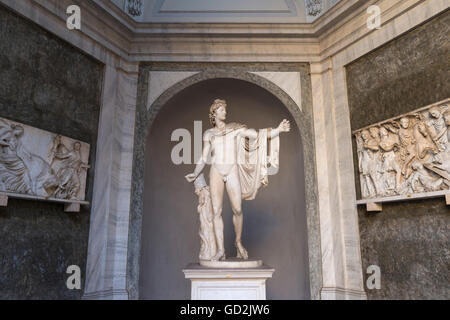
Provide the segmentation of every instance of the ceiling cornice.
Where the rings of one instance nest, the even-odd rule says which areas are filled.
[[[128,63],[134,63],[146,61],[200,61],[319,62],[323,61],[350,46],[376,30],[369,30],[366,26],[367,15],[366,8],[373,3],[382,7],[382,25],[388,24],[417,7],[416,13],[422,10],[434,11],[436,15],[450,5],[443,0],[342,0],[312,23],[285,23],[281,24],[267,23],[141,23],[134,20],[109,0],[0,0],[0,3],[10,8],[103,62],[107,62],[111,53]],[[82,29],[78,31],[69,31],[66,27],[66,8],[72,4],[78,4],[82,9]]]
[[[295,37],[316,37],[328,29],[333,24],[343,19],[350,14],[357,8],[372,0],[341,0],[312,23],[237,23],[233,22],[227,23],[192,23],[188,22],[178,23],[159,23],[138,22],[133,19],[109,0],[91,0],[91,2],[97,5],[118,22],[127,27],[129,31],[138,36],[145,36],[160,35],[165,36],[174,35],[178,36],[185,35],[206,35],[210,37],[223,36],[241,36],[245,37],[258,35],[269,36],[278,36],[282,37],[286,36]]]

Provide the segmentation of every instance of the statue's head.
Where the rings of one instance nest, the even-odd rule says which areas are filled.
[[[14,135],[18,137],[21,137],[24,133],[24,128],[20,125],[13,125],[15,124],[11,125],[11,127],[13,130]]]
[[[213,127],[216,125],[216,119],[218,119],[224,121],[226,118],[226,109],[227,105],[225,100],[220,99],[216,99],[211,106],[209,116],[210,122]]]
[[[437,107],[431,107],[429,111],[431,116],[437,119],[438,119],[441,115],[440,109]]]
[[[368,130],[364,130],[361,132],[361,136],[363,140],[363,141],[367,141],[369,139],[370,135],[369,131]]]
[[[402,128],[407,129],[409,126],[409,118],[405,117],[402,117],[400,120],[400,124]]]
[[[369,131],[372,138],[378,138],[379,136],[379,131],[378,127],[373,127],[369,128]]]
[[[81,144],[79,142],[75,142],[73,146],[75,151],[79,151],[81,147]]]
[[[388,136],[388,132],[386,128],[385,127],[381,127],[379,131],[381,137],[385,137]]]

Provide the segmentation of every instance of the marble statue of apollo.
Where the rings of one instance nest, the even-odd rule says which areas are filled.
[[[195,182],[210,158],[211,164],[209,177],[210,187],[209,185],[213,214],[213,230],[215,237],[217,249],[215,255],[210,258],[211,261],[225,260],[222,212],[224,190],[226,189],[229,197],[233,213],[233,223],[236,237],[235,244],[237,251],[237,258],[248,259],[248,254],[241,241],[243,225],[242,200],[250,200],[254,199],[259,188],[268,184],[268,175],[274,174],[278,171],[279,148],[279,133],[290,131],[290,124],[288,120],[284,119],[276,129],[271,128],[258,130],[248,129],[245,125],[237,123],[225,123],[227,112],[226,100],[216,99],[211,106],[209,116],[212,127],[204,132],[203,139],[203,148],[202,155],[196,166],[194,172],[184,176],[190,182]]]

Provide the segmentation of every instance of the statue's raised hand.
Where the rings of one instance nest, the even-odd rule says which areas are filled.
[[[188,182],[192,182],[196,180],[195,179],[198,177],[193,173],[191,173],[185,176],[185,177]]]
[[[290,122],[288,120],[284,119],[280,124],[278,128],[279,131],[282,132],[289,132],[290,130]]]

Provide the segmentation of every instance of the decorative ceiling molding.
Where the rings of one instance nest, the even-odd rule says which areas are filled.
[[[324,0],[305,0],[306,8],[307,15],[315,17],[321,14],[324,8]]]
[[[275,24],[306,23],[311,24],[319,17],[330,10],[334,5],[345,0],[191,0],[187,1],[175,0],[103,0],[114,4],[135,21],[139,23],[232,23],[240,24],[243,23],[268,23]]]
[[[143,11],[143,0],[126,0],[125,3],[125,9],[127,13],[134,17],[137,17],[142,15]]]
[[[203,34],[213,35],[226,34],[268,35],[281,36],[289,34],[299,37],[311,36],[316,37],[329,29],[331,23],[336,24],[336,20],[342,20],[348,16],[351,11],[346,9],[352,8],[352,12],[360,8],[363,3],[359,0],[325,0],[328,4],[328,9],[323,12],[319,17],[306,17],[306,20],[299,21],[298,17],[284,17],[281,22],[277,22],[269,17],[265,17],[261,22],[257,22],[253,19],[247,22],[240,18],[227,22],[222,21],[206,22],[198,18],[193,18],[185,20],[164,21],[159,19],[152,21],[143,18],[145,17],[134,18],[125,12],[124,7],[124,0],[90,0],[95,4],[108,12],[118,20],[132,32],[139,36],[143,34],[162,34],[166,35],[173,34],[190,34],[194,35]],[[295,2],[299,16],[301,11],[305,14],[305,0],[290,0]],[[145,0],[144,11],[152,11],[154,6],[154,2],[159,0]],[[28,1],[39,1],[37,0],[25,0]],[[0,0],[1,2],[10,0]]]
[[[306,22],[306,18],[304,0],[191,0],[187,1],[173,0],[108,0],[125,12],[137,22],[152,23],[245,23],[249,22],[256,23],[302,23]]]

